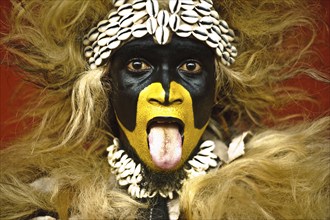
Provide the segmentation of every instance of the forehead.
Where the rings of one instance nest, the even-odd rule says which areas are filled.
[[[203,57],[212,60],[214,59],[214,54],[213,50],[203,43],[197,40],[188,38],[182,38],[177,36],[173,36],[171,42],[165,45],[160,45],[154,42],[153,36],[147,36],[142,38],[131,41],[126,44],[120,48],[113,54],[113,58],[125,56],[139,56],[148,55],[155,56],[159,57],[170,56],[174,58],[185,56],[193,58],[194,56],[199,57]]]

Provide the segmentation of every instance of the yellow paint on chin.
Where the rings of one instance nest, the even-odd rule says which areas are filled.
[[[162,171],[162,169],[156,166],[153,162],[149,151],[148,142],[147,125],[150,120],[156,117],[172,117],[180,119],[184,124],[184,141],[182,147],[182,156],[179,163],[171,170],[175,170],[181,167],[189,157],[200,139],[205,130],[207,123],[200,129],[195,128],[193,110],[192,99],[189,92],[181,85],[175,82],[170,82],[169,101],[170,105],[163,105],[165,98],[165,92],[160,83],[154,83],[143,89],[140,93],[138,98],[137,107],[136,127],[132,132],[126,129],[117,117],[117,120],[121,128],[125,134],[130,144],[134,149],[142,161],[151,169],[157,171]]]

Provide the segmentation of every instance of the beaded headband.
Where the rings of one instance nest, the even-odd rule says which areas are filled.
[[[108,15],[106,20],[100,21],[97,26],[91,29],[88,34],[84,36],[83,44],[85,45],[84,54],[88,60],[91,70],[103,65],[110,56],[113,50],[123,45],[123,43],[136,38],[141,38],[148,34],[153,36],[155,43],[162,45],[169,43],[172,35],[175,34],[180,37],[192,37],[205,43],[210,47],[213,48],[223,64],[228,66],[234,62],[237,55],[236,47],[231,44],[234,40],[234,34],[233,30],[229,28],[226,21],[219,19],[219,14],[213,7],[213,0],[169,0],[168,5],[169,11],[161,9],[158,0],[113,0],[114,8]]]

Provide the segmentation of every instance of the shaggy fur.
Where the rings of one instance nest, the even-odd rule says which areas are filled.
[[[254,128],[255,135],[247,145],[246,155],[214,172],[186,183],[180,198],[182,218],[194,219],[330,219],[329,178],[329,118],[284,129],[261,129],[263,120],[267,116],[272,119],[269,107],[282,107],[286,102],[305,98],[300,94],[277,86],[279,82],[299,74],[306,74],[318,80],[326,81],[325,76],[304,62],[316,56],[310,50],[317,32],[316,25],[320,8],[316,1],[298,0],[256,0],[252,1],[214,0],[215,6],[222,18],[227,21],[237,34],[237,46],[239,54],[234,65],[227,69],[217,60],[217,101],[212,116],[221,126],[222,135],[225,142],[245,127]],[[85,219],[120,219],[137,218],[139,208],[144,208],[149,204],[141,204],[129,197],[126,192],[117,188],[104,153],[113,136],[118,135],[109,99],[111,74],[105,69],[88,70],[83,54],[82,37],[99,21],[104,18],[112,7],[111,0],[82,1],[78,0],[63,1],[57,0],[31,0],[13,2],[12,16],[9,22],[9,33],[1,37],[1,44],[8,53],[10,63],[19,67],[26,80],[34,84],[39,90],[31,102],[31,106],[24,116],[36,122],[29,133],[1,151],[0,219],[15,219],[28,217],[40,209],[57,213],[62,220],[74,216]],[[29,184],[42,177],[49,177],[48,191],[36,190]],[[309,37],[301,34],[302,27]]]

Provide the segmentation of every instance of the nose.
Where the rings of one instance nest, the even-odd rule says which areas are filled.
[[[181,104],[184,100],[183,96],[181,92],[173,88],[172,83],[170,85],[168,91],[167,90],[166,92],[161,83],[157,83],[157,86],[152,90],[148,96],[148,101],[150,104],[157,105],[161,105],[165,106]]]

